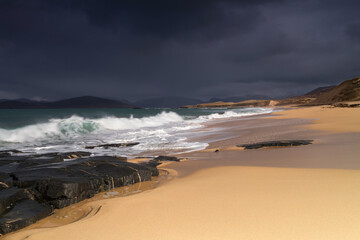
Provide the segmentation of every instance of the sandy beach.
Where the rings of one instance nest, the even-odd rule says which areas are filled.
[[[209,149],[180,155],[188,160],[159,166],[164,170],[168,170],[173,179],[153,189],[137,194],[125,197],[106,199],[81,203],[81,209],[88,209],[86,213],[79,221],[55,227],[45,225],[46,219],[24,229],[5,236],[1,239],[55,239],[87,239],[251,239],[360,239],[360,159],[360,110],[355,108],[331,108],[322,106],[296,109],[279,112],[260,118],[242,118],[208,124],[207,128],[214,128],[218,129],[205,137],[210,141]],[[314,140],[313,144],[304,146],[246,150],[236,145],[272,140],[290,140],[301,139]],[[71,206],[59,211],[65,211],[69,217],[80,209]]]

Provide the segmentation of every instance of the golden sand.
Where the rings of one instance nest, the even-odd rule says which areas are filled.
[[[209,153],[209,152],[226,151],[237,151],[244,150],[244,147],[231,146],[227,146],[227,147],[209,148],[202,150],[198,151],[200,152]]]
[[[349,168],[360,169],[357,156],[360,156],[360,149],[356,147],[359,142],[360,120],[360,110],[354,109],[312,107],[286,111],[274,118],[301,118],[316,119],[308,128],[336,132],[351,132],[347,134],[324,135],[313,145],[288,148],[235,151],[236,149],[226,146],[220,149],[220,153],[215,153],[216,147],[210,150],[193,154],[202,159],[175,163],[165,166],[184,171],[202,169],[191,174],[179,174],[178,178],[151,190],[138,194],[121,198],[115,198],[86,203],[82,205],[84,209],[95,209],[90,216],[73,223],[53,228],[26,229],[8,235],[3,239],[53,240],[62,239],[80,240],[105,239],[110,240],[129,239],[193,239],[197,240],[226,239],[262,239],[266,240],[297,239],[335,240],[342,239],[360,239],[360,170],[326,169],[327,168]],[[303,167],[321,167],[322,169],[300,168]],[[248,166],[259,163],[258,167]],[[273,166],[288,166],[282,168]]]
[[[360,108],[338,108],[330,107],[319,106],[315,107],[310,107],[291,110],[279,112],[280,116],[274,116],[274,118],[281,119],[291,118],[295,118],[314,119],[314,122],[307,126],[311,129],[321,130],[331,132],[360,132]]]
[[[96,215],[68,225],[50,229],[40,229],[13,235],[13,239],[40,239],[73,239],[179,239],[287,239],[360,239],[360,171],[345,170],[299,169],[249,167],[219,167],[200,171],[188,177],[171,182],[154,190],[131,196],[92,203],[91,208],[103,207]]]

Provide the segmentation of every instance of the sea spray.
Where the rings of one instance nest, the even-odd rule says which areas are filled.
[[[91,151],[93,155],[104,155],[135,156],[142,152],[151,152],[156,151],[171,154],[177,152],[182,152],[202,149],[207,146],[207,142],[188,142],[189,131],[203,127],[203,123],[213,120],[255,115],[272,112],[272,109],[264,108],[243,108],[241,109],[207,109],[189,110],[175,109],[170,111],[146,110],[133,110],[135,113],[128,114],[127,117],[108,114],[99,117],[83,116],[76,114],[61,118],[50,118],[42,122],[11,129],[0,128],[0,149],[6,149],[13,148],[25,151],[42,153],[58,151],[80,151],[82,150]],[[124,142],[141,142],[136,146],[125,148],[97,148],[90,150],[85,149],[86,146],[90,146],[111,143],[121,143]],[[145,114],[139,118],[139,111]],[[151,111],[152,115],[147,113]]]
[[[74,115],[65,119],[50,119],[49,122],[26,126],[21,128],[10,130],[0,129],[0,141],[9,142],[20,142],[33,141],[37,139],[50,138],[75,138],[84,135],[89,134],[103,130],[124,130],[137,129],[151,127],[156,127],[170,123],[183,121],[183,118],[174,112],[163,112],[152,117],[134,118],[132,117],[128,118],[106,117],[98,119],[89,119]]]

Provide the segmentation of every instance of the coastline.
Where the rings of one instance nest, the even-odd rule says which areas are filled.
[[[149,191],[123,198],[115,198],[86,203],[86,207],[94,209],[102,208],[95,215],[70,224],[54,228],[24,229],[5,236],[2,239],[103,239],[118,239],[123,236],[129,239],[220,239],[290,239],[359,239],[360,233],[356,227],[359,223],[360,209],[358,205],[360,194],[356,191],[360,185],[360,163],[356,158],[360,152],[358,145],[360,139],[358,122],[360,122],[359,110],[355,109],[313,107],[290,110],[255,119],[237,119],[220,123],[208,124],[209,128],[222,128],[211,136],[207,136],[211,140],[207,150],[181,154],[191,160],[167,164],[166,168],[176,171],[178,175],[176,179]],[[314,140],[314,144],[306,146],[249,150],[244,150],[235,146],[240,144],[282,139],[307,139]]]

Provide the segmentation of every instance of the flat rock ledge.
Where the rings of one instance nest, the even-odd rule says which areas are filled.
[[[157,156],[159,157],[155,157],[154,160],[157,161],[174,161],[178,162],[182,159],[176,157],[170,156]]]
[[[290,147],[294,146],[307,145],[312,144],[313,140],[283,140],[279,141],[268,141],[251,144],[237,145],[237,147],[243,147],[246,149],[256,149],[272,147]]]
[[[333,107],[348,108],[360,108],[360,103],[336,103],[332,104]]]
[[[105,149],[111,148],[128,147],[136,146],[137,145],[141,143],[137,142],[132,142],[130,143],[121,143],[109,144],[105,144],[90,146],[85,146],[85,149],[104,148]]]
[[[158,176],[159,172],[156,166],[160,164],[158,160],[153,160],[139,164],[127,162],[126,158],[122,157],[112,157],[108,156],[90,157],[90,153],[86,152],[53,153],[38,155],[13,155],[14,151],[2,151],[0,155],[0,235],[9,233],[27,226],[51,214],[53,210],[65,207],[83,200],[92,197],[97,193],[119,187],[133,184],[139,182],[151,180],[151,176]]]

